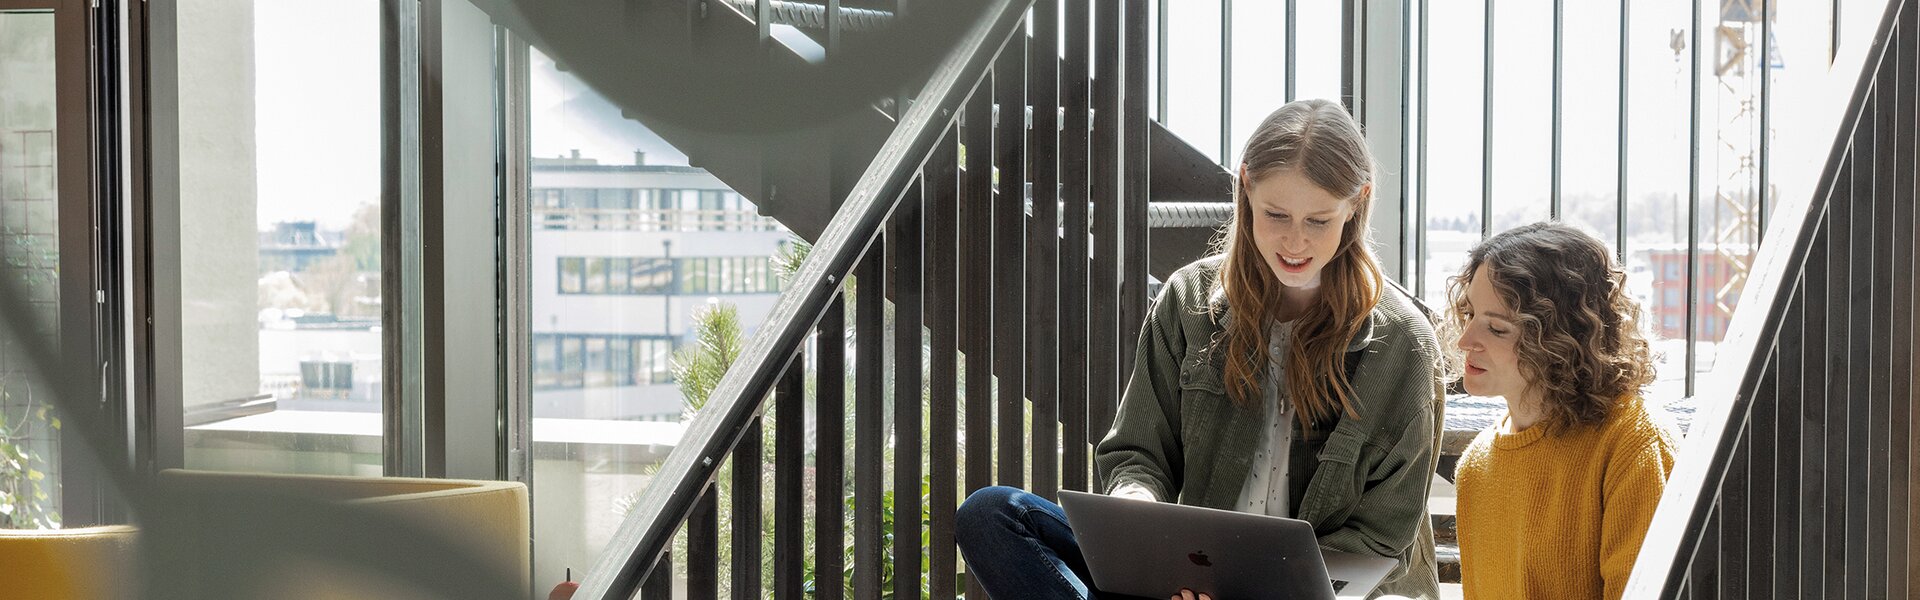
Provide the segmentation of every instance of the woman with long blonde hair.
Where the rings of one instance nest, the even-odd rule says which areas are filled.
[[[1359,127],[1338,103],[1309,99],[1284,105],[1262,123],[1246,144],[1234,194],[1234,216],[1219,240],[1219,253],[1184,267],[1169,277],[1146,322],[1113,427],[1096,449],[1097,468],[1110,495],[1300,519],[1312,525],[1323,549],[1393,558],[1399,566],[1374,593],[1434,598],[1438,591],[1425,501],[1435,458],[1438,347],[1433,329],[1410,298],[1385,283],[1367,238],[1375,167]],[[959,510],[957,534],[971,572],[994,598],[1094,598],[1082,555],[1058,505],[1018,489],[997,486],[976,491]],[[1167,590],[1175,598],[1194,598],[1193,590]]]

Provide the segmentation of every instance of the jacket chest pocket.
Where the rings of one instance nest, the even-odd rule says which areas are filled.
[[[1192,352],[1181,360],[1179,376],[1179,394],[1181,418],[1181,435],[1183,439],[1192,439],[1194,435],[1205,436],[1211,432],[1193,430],[1197,427],[1204,427],[1209,420],[1201,416],[1213,414],[1230,402],[1223,381],[1221,366],[1216,362],[1209,359],[1210,352]]]
[[[1191,392],[1209,392],[1214,395],[1224,397],[1226,392],[1223,381],[1223,363],[1211,359],[1212,351],[1192,352],[1182,359],[1180,367],[1180,386],[1183,399]]]
[[[1367,466],[1362,455],[1363,440],[1353,434],[1350,428],[1337,427],[1326,435],[1313,458],[1313,470],[1303,495],[1298,518],[1314,523],[1317,528],[1324,525],[1337,525],[1347,520],[1364,490]]]

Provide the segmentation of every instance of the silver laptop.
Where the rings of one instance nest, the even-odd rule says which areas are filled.
[[[1309,523],[1299,520],[1062,490],[1061,503],[1092,576],[1094,587],[1103,592],[1155,598],[1167,597],[1184,588],[1209,594],[1214,600],[1242,600],[1264,598],[1327,600],[1339,598],[1364,598],[1397,566],[1395,559],[1322,550]]]

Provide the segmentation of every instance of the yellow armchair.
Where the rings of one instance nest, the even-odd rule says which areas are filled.
[[[135,559],[135,528],[126,526],[102,526],[57,530],[0,530],[0,583],[0,596],[11,598],[92,600],[125,597],[136,571],[130,567]]]
[[[276,492],[341,502],[351,506],[400,518],[414,526],[438,531],[511,577],[516,589],[502,596],[531,597],[531,527],[527,489],[522,483],[470,480],[258,474],[179,470],[161,471],[158,482],[164,486],[186,486],[201,492],[227,487],[254,489],[269,487]],[[290,598],[400,598],[420,596],[407,588],[348,571],[322,561],[306,560],[286,564],[286,572],[262,580],[281,582],[272,590],[261,590],[263,597]]]
[[[425,531],[433,531],[484,562],[492,572],[513,582],[513,589],[502,590],[498,597],[532,598],[529,507],[526,486],[516,482],[400,478],[282,475],[169,470],[160,473],[156,483],[164,488],[187,489],[218,495],[222,489],[275,492],[342,503],[354,510],[377,511]],[[172,539],[141,545],[139,529],[128,525],[54,530],[0,530],[0,598],[99,600],[140,597],[140,552],[194,553],[192,546],[176,547]],[[300,541],[286,540],[288,553],[271,563],[271,572],[248,574],[248,596],[266,598],[426,598],[434,593],[370,574],[355,572],[296,546]],[[198,518],[219,519],[219,514],[206,514]]]

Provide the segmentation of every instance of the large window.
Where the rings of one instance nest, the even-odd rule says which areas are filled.
[[[0,11],[0,278],[20,292],[29,307],[15,315],[27,315],[31,330],[0,333],[0,529],[58,527],[62,522],[62,478],[57,415],[42,397],[45,381],[35,378],[28,352],[51,360],[59,329],[59,235],[56,116],[55,15],[51,12]]]
[[[1838,77],[1825,43],[1832,15],[1813,5],[1776,7],[1772,27],[1763,28],[1760,3],[1706,3],[1697,22],[1688,3],[1630,1],[1617,3],[1566,3],[1557,35],[1552,3],[1418,4],[1431,12],[1414,15],[1414,120],[1417,160],[1412,202],[1426,217],[1416,221],[1417,265],[1410,282],[1426,302],[1441,307],[1449,281],[1461,270],[1466,252],[1487,234],[1554,217],[1597,235],[1625,260],[1630,290],[1646,311],[1645,325],[1655,336],[1659,378],[1651,393],[1670,402],[1692,394],[1697,374],[1709,370],[1742,292],[1767,216],[1778,197],[1810,189],[1830,143],[1779,144],[1780,137],[1832,135],[1815,114],[1839,110],[1813,82],[1850,86],[1856,69]]]
[[[532,354],[532,436],[536,579],[559,582],[566,568],[591,564],[617,528],[631,500],[649,482],[651,469],[671,451],[697,398],[683,390],[674,372],[675,360],[719,336],[712,315],[735,315],[740,341],[768,316],[781,288],[772,260],[792,236],[727,186],[719,175],[688,166],[688,158],[663,137],[620,115],[619,109],[534,49],[530,69],[531,154],[530,339]]]
[[[603,295],[654,295],[671,293],[689,295],[764,294],[782,292],[781,282],[772,268],[774,258],[767,256],[719,256],[671,259],[656,257],[558,257],[559,289],[562,294]],[[585,273],[585,285],[579,285],[581,272]]]
[[[532,345],[535,349],[534,386],[536,391],[550,390],[672,384],[671,358],[676,345],[675,339],[641,335],[575,335],[551,333],[535,334]],[[559,348],[564,360],[556,359],[555,348]]]
[[[157,192],[178,199],[179,272],[160,275],[178,277],[181,336],[180,394],[185,413],[185,461],[188,468],[363,475],[382,475],[382,306],[380,5],[373,0],[352,0],[319,9],[310,4],[283,1],[178,3],[177,71],[178,146],[153,148],[162,160],[177,161],[179,188]]]
[[[1265,117],[1290,99],[1322,98],[1342,101],[1342,10],[1340,2],[1297,2],[1290,30],[1286,2],[1186,2],[1154,0],[1159,10],[1152,25],[1158,34],[1152,42],[1154,55],[1165,57],[1166,66],[1154,61],[1156,94],[1151,103],[1154,114],[1181,139],[1224,164],[1236,164],[1245,140]],[[1232,11],[1223,16],[1223,7]]]
[[[1407,52],[1362,57],[1371,66],[1408,69],[1406,171],[1380,175],[1407,178],[1408,269],[1402,278],[1430,305],[1441,306],[1449,278],[1458,274],[1468,250],[1487,235],[1554,217],[1605,239],[1627,265],[1631,290],[1646,309],[1660,362],[1656,394],[1669,400],[1690,395],[1698,373],[1709,369],[1743,289],[1772,205],[1811,189],[1830,144],[1834,89],[1851,89],[1858,65],[1835,65],[1834,42],[1831,6],[1773,5],[1771,24],[1761,17],[1770,3],[1704,3],[1696,16],[1691,4],[1666,2],[1568,3],[1504,3],[1488,0],[1467,4],[1407,3]],[[1289,98],[1342,98],[1341,61],[1354,56],[1343,48],[1341,3],[1301,3],[1289,13],[1285,3],[1219,2],[1157,3],[1154,112],[1180,138],[1229,166],[1260,117]],[[1402,148],[1376,147],[1381,158]]]

